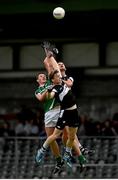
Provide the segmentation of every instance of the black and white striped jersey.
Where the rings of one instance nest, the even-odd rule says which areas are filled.
[[[72,92],[71,88],[69,87],[65,84],[63,85],[55,85],[53,89],[53,91],[57,94],[55,96],[56,98],[59,102],[61,106],[61,109],[66,109],[71,107],[76,104],[76,99],[73,93]]]

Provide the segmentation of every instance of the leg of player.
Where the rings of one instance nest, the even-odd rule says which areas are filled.
[[[76,139],[76,143],[77,145],[75,146],[79,146],[80,150],[83,155],[88,155],[86,154],[91,155],[95,153],[95,150],[86,148],[87,147],[83,147],[78,139],[78,138],[76,134],[75,141]]]
[[[54,168],[53,169],[52,173],[55,174],[61,173],[60,172],[64,163],[62,157],[61,158],[59,147],[57,142],[55,141],[53,141],[50,145],[51,149],[53,154],[56,159],[56,163]],[[54,109],[56,110],[51,110],[51,114],[52,115],[48,116],[48,125],[47,123],[45,128],[46,129],[46,133],[48,137],[53,134],[54,130],[54,128],[56,125],[55,123],[57,122],[60,110],[60,109],[58,110]],[[48,126],[52,126],[53,124],[53,128],[49,127],[46,127]],[[49,116],[50,118],[50,125],[49,122]],[[46,121],[44,122],[46,123]]]
[[[56,157],[56,164],[55,164],[55,167],[53,168],[53,170],[52,170],[52,174],[59,174],[62,171],[62,167],[63,167],[64,163],[63,159],[62,159],[61,155],[59,156],[59,154],[57,152],[56,148],[53,150],[54,151],[53,154]],[[56,141],[54,141],[50,144],[50,148],[52,146],[52,144],[54,144],[54,142],[56,142]],[[57,119],[58,116],[59,116],[59,111],[56,116],[55,119]],[[48,134],[48,138],[52,133]],[[52,116],[51,116],[52,117]],[[56,125],[55,125],[56,126]],[[58,144],[57,144],[58,145]],[[54,146],[53,146],[54,147]],[[59,146],[58,147],[59,147]]]
[[[80,144],[78,139],[76,134],[75,137],[73,144],[73,147],[72,147],[75,151],[78,157],[80,165],[80,169],[81,171],[84,170],[85,165],[86,161],[86,159],[82,154],[79,147],[81,144]],[[62,141],[65,147],[68,137],[68,131],[69,131],[67,126],[66,126],[63,131],[62,140]],[[72,154],[71,155],[71,163],[75,162],[76,160],[74,158]]]
[[[63,158],[65,162],[66,162],[69,167],[72,167],[71,156],[71,152],[73,145],[76,133],[77,133],[77,129],[79,128],[69,127],[68,128],[68,138],[66,143],[66,147]]]
[[[54,174],[56,174],[60,172],[62,167],[64,163],[61,156],[58,144],[57,144],[56,140],[54,141],[50,144],[50,146],[52,153],[54,156],[56,160],[56,164],[52,172]],[[47,136],[48,137],[53,134],[54,130],[54,128],[49,127],[45,127],[46,132]]]
[[[50,146],[52,153],[56,159],[57,162],[61,162],[61,157],[59,147],[56,141],[53,141],[50,145]],[[54,128],[52,127],[45,127],[46,132],[47,136],[48,137],[53,134],[54,130]]]
[[[51,143],[53,143],[53,141],[55,141],[60,135],[62,131],[63,130],[60,130],[56,128],[55,129],[52,135],[49,136],[46,140],[41,148],[41,150],[40,148],[37,152],[37,162],[40,163],[43,159],[46,152]]]
[[[80,150],[82,154],[83,155],[88,155],[86,154],[91,155],[95,153],[95,150],[90,149],[83,147],[78,139],[77,134],[75,137],[74,143],[75,142],[73,145],[73,149],[77,152],[78,150],[78,146]],[[65,146],[68,136],[67,133],[68,135],[67,131],[68,133],[68,129],[66,126],[63,131],[62,137],[62,141]]]
[[[45,125],[45,129],[47,136],[48,137],[53,134],[55,127],[58,117],[58,116],[60,109],[58,106],[57,109],[52,110],[47,112],[45,115],[45,121],[44,119]],[[52,153],[54,156],[56,160],[56,165],[54,169],[53,168],[53,173],[57,173],[59,171],[63,164],[63,160],[62,160],[60,152],[59,147],[56,141],[53,141],[50,145],[50,146]],[[37,150],[36,159],[37,164],[41,163],[39,161],[39,156],[40,154],[38,152]]]
[[[85,165],[87,161],[83,154],[82,153],[80,149],[79,144],[80,144],[78,140],[77,136],[76,134],[75,139],[73,144],[73,148],[76,153],[77,154],[80,166],[80,172],[81,172],[85,169]]]

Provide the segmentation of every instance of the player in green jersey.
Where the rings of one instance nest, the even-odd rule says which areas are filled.
[[[48,79],[47,79],[45,74],[38,74],[37,79],[38,87],[36,91],[35,90],[35,95],[37,99],[43,103],[44,110],[45,114],[44,113],[44,118],[45,130],[48,138],[52,134],[56,125],[58,117],[59,117],[60,107],[59,103],[54,99],[56,98],[50,99],[49,100],[47,96],[46,98],[46,91],[51,85],[51,81]],[[51,150],[53,154],[56,159],[56,168],[54,169],[54,173],[56,173],[62,167],[63,163],[60,153],[59,147],[56,141],[53,141],[52,145],[51,143],[50,146]],[[36,157],[36,161],[38,164],[38,161]]]
[[[54,69],[58,69],[61,75],[60,68],[63,72],[63,70],[66,70],[66,67],[65,69],[63,65],[63,68],[59,67],[55,59],[52,55],[51,52],[47,51],[46,53],[46,57],[44,61],[44,64],[47,70],[48,74],[50,74]],[[73,84],[73,79],[71,78],[67,78],[69,79],[63,79],[64,83],[65,83],[69,86],[71,87]],[[79,156],[80,155],[82,154],[81,153],[78,146],[77,142],[75,142],[75,148]],[[84,157],[80,156],[83,158],[79,160],[81,160],[80,164],[81,163],[82,165],[85,161]],[[66,135],[66,136],[64,135],[65,136],[62,136],[67,138],[67,134],[67,130],[64,130],[64,131]],[[53,119],[55,114],[51,113],[51,117],[53,121]],[[58,114],[58,118],[56,115],[56,122],[57,122],[59,115],[59,111]],[[67,75],[65,74],[64,74],[65,77]],[[57,168],[56,166],[55,170]],[[51,123],[51,118],[50,121]],[[63,75],[63,73],[61,74]]]

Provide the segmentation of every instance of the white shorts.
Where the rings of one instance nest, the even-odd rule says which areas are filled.
[[[60,108],[59,106],[51,110],[46,113],[45,114],[44,120],[45,126],[46,127],[55,127],[58,119],[59,118]]]

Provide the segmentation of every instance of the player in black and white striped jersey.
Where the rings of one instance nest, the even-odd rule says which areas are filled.
[[[72,87],[74,82],[74,81],[73,77],[67,75],[66,73],[66,69],[65,64],[61,61],[59,61],[58,64],[62,77],[63,82],[67,84],[67,86],[68,86]],[[83,147],[80,143],[77,136],[75,138],[78,145],[83,155],[87,155],[88,154],[92,155],[94,152],[94,150],[86,148]],[[68,138],[64,137],[64,139],[63,136],[64,136],[68,133],[64,132],[66,133],[63,133],[62,137],[63,143],[64,144],[66,143],[64,141]],[[64,130],[66,131],[65,128]],[[72,158],[73,160],[73,157]]]
[[[79,120],[78,111],[76,103],[76,99],[71,90],[71,87],[68,87],[66,84],[62,85],[62,81],[60,78],[59,72],[56,70],[49,75],[51,76],[49,76],[55,86],[53,88],[51,92],[48,92],[50,97],[51,98],[55,97],[59,102],[61,107],[60,113],[55,129],[52,135],[47,138],[42,147],[39,151],[39,161],[41,161],[43,157],[46,150],[53,141],[59,137],[66,125],[68,128],[68,138],[66,143],[66,147],[63,158],[65,162],[66,162],[68,166],[72,167],[71,156],[71,152],[72,148],[75,138],[79,124]],[[80,156],[83,158],[83,157],[81,154]]]
[[[69,88],[71,88],[73,83],[73,78],[71,77],[68,78],[66,74],[65,73],[66,69],[64,64],[61,62],[58,63],[61,73],[62,77],[62,79],[65,85],[66,84],[68,87]],[[80,147],[82,151],[82,149],[86,150],[81,146],[78,140],[78,146],[79,144],[78,148],[80,146],[82,147]],[[71,116],[68,116],[68,120],[70,117]],[[64,90],[67,90],[68,92],[67,88]],[[69,103],[65,103],[68,104],[69,106]],[[78,119],[76,118],[75,118],[76,120]],[[52,55],[51,53],[50,55]],[[69,86],[70,86],[71,87],[69,87]],[[69,99],[70,101],[70,98]],[[72,101],[71,102],[72,104]],[[77,137],[76,136],[76,138],[77,138]]]

